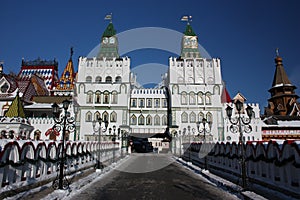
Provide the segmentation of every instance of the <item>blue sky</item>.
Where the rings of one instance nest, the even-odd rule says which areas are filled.
[[[74,46],[74,61],[76,68],[78,56],[85,56],[99,43],[101,35],[108,23],[104,18],[106,14],[113,12],[113,23],[118,33],[135,28],[146,27],[161,27],[183,32],[185,28],[185,23],[180,21],[181,16],[187,14],[193,16],[192,26],[199,38],[199,42],[208,52],[213,57],[221,58],[223,78],[232,97],[239,91],[246,97],[249,103],[259,103],[262,112],[270,96],[268,92],[272,83],[275,67],[274,62],[275,50],[278,46],[286,71],[290,79],[295,86],[300,87],[300,62],[299,57],[300,49],[300,2],[296,0],[281,1],[277,0],[262,1],[258,0],[249,1],[233,0],[229,1],[217,0],[206,1],[198,0],[186,1],[172,0],[168,1],[158,0],[141,1],[131,0],[124,1],[120,0],[101,1],[91,0],[80,1],[60,0],[43,1],[33,0],[20,1],[12,0],[0,0],[0,60],[4,60],[4,69],[5,73],[13,72],[18,73],[22,58],[26,60],[33,60],[39,57],[47,60],[56,59],[59,63],[59,69],[60,73],[65,66],[69,57],[70,46]],[[145,49],[128,53],[132,60],[132,67],[149,63],[160,63],[164,65],[168,65],[168,57],[173,55],[169,52]]]

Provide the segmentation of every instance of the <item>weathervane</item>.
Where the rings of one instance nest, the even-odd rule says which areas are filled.
[[[189,25],[192,20],[192,16],[190,15],[186,15],[182,17],[181,20],[182,21],[186,21],[187,23],[187,25],[188,23]]]
[[[110,20],[110,23],[112,23],[112,13],[108,14],[107,14],[104,19],[105,20]]]

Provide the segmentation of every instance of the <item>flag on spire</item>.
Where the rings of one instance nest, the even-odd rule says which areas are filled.
[[[189,15],[190,16],[186,15],[182,17],[181,20],[181,21],[185,21],[188,22],[188,23],[192,21],[192,17],[193,16]]]
[[[104,19],[105,20],[110,20],[111,23],[112,21],[112,12],[111,14],[107,14]]]

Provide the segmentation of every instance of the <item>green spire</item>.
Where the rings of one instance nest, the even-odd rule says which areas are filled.
[[[192,28],[190,24],[187,24],[186,29],[184,33],[184,35],[189,36],[196,36],[196,35]]]
[[[102,36],[102,38],[105,37],[110,37],[116,35],[116,29],[115,31],[114,27],[112,23],[109,23],[109,24],[104,32]]]
[[[25,114],[23,106],[21,100],[19,96],[19,92],[17,92],[17,94],[15,98],[11,104],[8,110],[5,115],[7,117],[18,117],[25,118]]]

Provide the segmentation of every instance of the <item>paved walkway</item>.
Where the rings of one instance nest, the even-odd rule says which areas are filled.
[[[182,166],[169,157],[169,155],[145,154],[132,154],[122,165],[108,174],[102,179],[93,183],[79,193],[77,192],[73,195],[69,196],[68,199],[76,200],[89,199],[140,199],[191,199],[238,199],[237,197],[217,187],[200,176]]]

